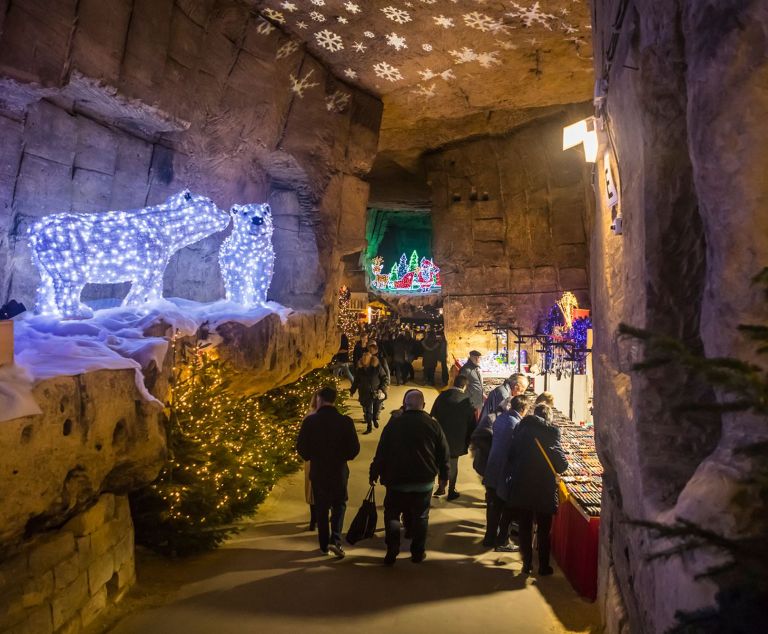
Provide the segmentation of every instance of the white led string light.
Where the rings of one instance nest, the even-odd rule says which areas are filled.
[[[42,279],[38,291],[37,312],[67,318],[92,317],[92,310],[80,301],[81,290],[88,283],[112,283],[131,282],[131,289],[123,301],[123,306],[139,305],[162,297],[164,271],[171,256],[177,251],[227,227],[231,216],[218,209],[210,199],[185,190],[169,198],[164,204],[136,210],[95,213],[57,213],[38,221],[30,228],[29,238],[34,260]]]
[[[234,205],[230,210],[233,220],[233,229],[231,234],[223,243],[219,252],[219,261],[228,300],[247,306],[262,305],[266,300],[274,270],[275,252],[272,244],[273,224],[270,206],[266,204],[249,204],[247,205]]]

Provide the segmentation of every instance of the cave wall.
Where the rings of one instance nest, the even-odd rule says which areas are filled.
[[[0,563],[0,595],[3,609],[0,613],[0,631],[36,634],[49,634],[53,632],[77,632],[95,625],[96,620],[110,607],[122,599],[135,580],[134,530],[127,497],[103,493],[89,509],[75,515],[59,531],[38,535],[29,540],[10,558]]]
[[[253,13],[244,3],[228,0],[90,1],[78,2],[9,2],[0,26],[0,131],[5,139],[0,152],[0,269],[0,299],[13,297],[32,304],[37,280],[24,237],[27,225],[38,217],[57,211],[96,211],[153,205],[184,188],[212,197],[222,209],[233,204],[269,200],[275,212],[276,273],[270,298],[296,308],[316,308],[339,276],[337,257],[362,247],[365,227],[355,222],[340,224],[341,217],[364,215],[368,186],[359,178],[369,171],[376,149],[382,103],[334,78],[304,47]],[[165,294],[209,302],[224,295],[216,255],[225,231],[180,251],[171,261],[165,275]],[[120,297],[128,288],[92,289],[97,297]]]
[[[600,562],[600,602],[608,632],[658,632],[670,630],[686,613],[718,607],[723,615],[713,622],[697,621],[695,631],[756,631],[764,626],[749,620],[766,607],[729,602],[727,580],[720,586],[698,575],[723,559],[703,548],[678,557],[649,560],[649,555],[673,545],[628,522],[636,520],[670,523],[680,518],[730,538],[765,536],[767,514],[756,476],[765,470],[764,462],[743,452],[745,445],[767,439],[765,423],[753,414],[673,413],[684,401],[705,404],[724,397],[698,378],[668,369],[639,374],[630,367],[642,358],[642,347],[615,334],[621,321],[676,337],[709,356],[734,356],[754,362],[756,347],[737,332],[738,323],[765,323],[768,316],[761,290],[750,281],[768,262],[767,169],[768,68],[766,64],[768,9],[763,2],[656,2],[637,0],[625,18],[608,82],[606,115],[612,143],[612,167],[620,185],[623,236],[613,235],[600,162],[596,171],[597,200],[591,258],[594,317],[595,421],[598,450],[605,470]],[[613,36],[614,2],[595,2],[596,72],[603,77],[605,53]]]
[[[211,197],[222,210],[236,203],[269,201],[274,214],[275,275],[268,298],[291,308],[250,326],[224,322],[217,333],[220,357],[241,377],[231,387],[240,394],[263,392],[327,363],[339,344],[335,326],[336,292],[343,270],[342,257],[363,250],[368,186],[364,181],[376,151],[382,106],[379,100],[338,80],[299,43],[256,15],[247,3],[236,0],[12,0],[0,3],[0,263],[0,303],[12,297],[32,307],[38,280],[24,235],[31,222],[50,213],[134,208],[155,204],[184,188]],[[107,496],[119,496],[156,478],[166,451],[161,406],[144,401],[136,387],[133,370],[93,372],[37,382],[33,394],[44,413],[4,422],[0,429],[3,513],[0,534],[0,631],[78,631],[133,583],[131,518],[105,517],[101,552],[86,551],[87,536],[69,528]],[[165,272],[165,295],[208,302],[224,296],[217,256],[225,231],[175,253]],[[162,368],[142,367],[147,387],[162,403],[171,371],[169,353]],[[86,288],[84,298],[117,300],[127,292],[127,284]],[[159,323],[147,336],[173,336],[172,329]]]
[[[516,322],[527,333],[535,332],[536,324],[565,290],[574,292],[584,306],[589,306],[588,245],[590,196],[587,187],[588,174],[582,156],[576,151],[562,152],[562,126],[584,117],[584,106],[570,106],[500,136],[486,137],[449,146],[426,157],[428,178],[432,188],[432,218],[434,259],[441,271],[444,316],[450,353],[464,359],[469,349],[476,348],[485,351],[495,344],[493,338],[474,327],[478,320],[493,319]]]

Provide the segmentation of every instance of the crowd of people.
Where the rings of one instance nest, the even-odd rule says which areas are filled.
[[[381,321],[365,330],[352,347],[346,335],[342,335],[340,349],[334,360],[334,366],[338,375],[348,378],[352,385],[350,394],[357,395],[363,411],[367,435],[379,426],[379,416],[391,381],[396,385],[405,385],[415,380],[414,360],[422,358],[423,382],[434,387],[436,369],[440,364],[442,385],[447,385],[449,381],[449,372],[447,360],[447,345],[442,327],[437,325],[427,325],[422,331],[393,321]]]
[[[523,374],[514,374],[484,397],[482,373],[479,366],[480,353],[473,350],[450,386],[439,394],[428,415],[422,390],[409,389],[383,429],[368,473],[371,487],[378,481],[385,487],[384,514],[386,553],[383,563],[393,566],[400,551],[402,522],[412,561],[418,564],[426,558],[426,541],[431,498],[445,496],[449,502],[460,497],[457,486],[459,458],[471,451],[473,468],[481,477],[486,490],[486,529],[482,545],[498,552],[521,552],[524,573],[533,573],[533,550],[535,526],[539,575],[551,575],[549,534],[558,503],[557,475],[566,471],[568,464],[553,417],[553,397],[545,392],[536,397],[529,393],[529,381]],[[326,387],[317,394],[313,410],[303,422],[298,439],[298,452],[310,465],[308,474],[321,551],[343,557],[342,528],[347,499],[348,461],[356,457],[360,448],[352,419],[339,413],[335,406],[336,392]],[[400,332],[383,340],[380,332],[367,334],[355,345],[349,362],[353,393],[357,393],[364,412],[367,434],[379,426],[380,409],[390,383],[390,367],[397,383],[412,379],[409,356],[401,354],[402,349],[413,351],[416,338]],[[437,331],[429,343],[445,338]],[[425,369],[424,380],[435,375]],[[383,341],[388,341],[391,355],[386,351]],[[429,337],[429,331],[423,336],[422,347]],[[518,545],[513,542],[512,535],[516,532]]]

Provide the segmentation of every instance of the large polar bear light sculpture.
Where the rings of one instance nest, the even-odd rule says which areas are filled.
[[[272,242],[273,224],[270,206],[266,204],[233,205],[230,211],[233,219],[233,229],[231,234],[223,243],[219,252],[219,261],[225,287],[227,299],[245,306],[253,306],[263,304],[266,300],[274,269],[275,254]]]
[[[177,251],[227,227],[231,216],[217,208],[211,199],[184,190],[168,199],[164,204],[136,210],[95,213],[56,213],[37,222],[30,228],[29,238],[34,260],[42,279],[38,292],[37,312],[68,318],[91,317],[92,310],[80,301],[81,292],[86,283],[117,283],[131,281],[131,288],[122,305],[136,305],[162,297],[164,271],[171,256]]]

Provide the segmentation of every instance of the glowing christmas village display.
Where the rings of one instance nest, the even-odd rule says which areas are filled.
[[[111,284],[131,281],[131,289],[123,301],[123,306],[139,305],[162,298],[164,272],[172,255],[181,249],[228,227],[233,219],[233,231],[221,247],[219,257],[228,300],[247,306],[264,304],[275,264],[271,239],[273,228],[269,205],[234,205],[229,214],[217,208],[211,199],[183,190],[162,204],[135,210],[94,213],[55,213],[32,225],[28,235],[33,259],[42,278],[38,291],[37,312],[67,318],[89,318],[94,312],[80,300],[81,291],[87,283]]]
[[[420,260],[416,251],[414,249],[409,260],[404,252],[398,262],[393,265],[389,274],[383,274],[384,266],[384,259],[380,256],[375,257],[371,262],[371,288],[384,292],[401,293],[437,293],[441,291],[440,270],[431,259],[424,257]]]

